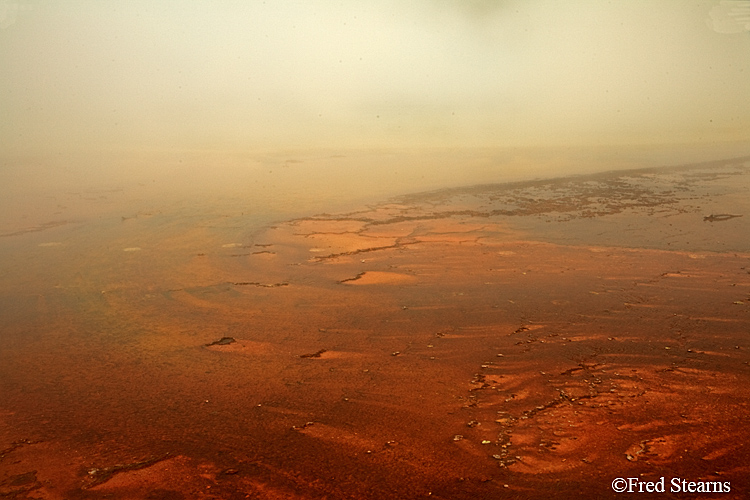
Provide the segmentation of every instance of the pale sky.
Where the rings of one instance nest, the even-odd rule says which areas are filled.
[[[750,2],[663,0],[584,1],[422,0],[186,1],[0,0],[0,147],[7,152],[198,150],[253,151],[262,149],[519,146],[540,146],[737,141],[750,138]]]

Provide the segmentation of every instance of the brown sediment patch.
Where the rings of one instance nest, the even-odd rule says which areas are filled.
[[[320,358],[323,354],[327,352],[327,349],[321,349],[313,353],[309,353],[300,355],[300,358]]]
[[[356,277],[342,280],[339,282],[342,283],[356,285],[368,285],[391,284],[403,284],[414,283],[418,281],[417,277],[405,274],[389,272],[375,271],[368,271],[358,274]]]
[[[207,347],[216,346],[223,346],[231,344],[237,342],[235,341],[237,340],[232,337],[222,337],[222,338],[207,344],[206,345]]]
[[[261,342],[244,339],[235,339],[235,342],[220,344],[210,344],[205,346],[205,348],[211,351],[230,353],[236,353],[248,355],[266,355],[279,352],[279,347],[269,342]]]
[[[712,214],[708,216],[706,216],[702,219],[705,221],[714,222],[719,222],[724,221],[743,216],[740,214]]]
[[[275,257],[276,254],[277,253],[269,250],[263,250],[259,251],[256,251],[251,253],[250,255],[255,256],[259,258],[263,258],[270,259]]]
[[[361,355],[363,354],[349,351],[331,350],[326,349],[322,350],[316,351],[317,356],[314,356],[319,359],[346,359],[351,358],[363,356]]]
[[[288,286],[289,284],[288,282],[268,283],[263,283],[254,281],[250,282],[246,281],[241,281],[239,282],[230,282],[231,285],[238,286],[250,286],[267,288],[271,288]]]

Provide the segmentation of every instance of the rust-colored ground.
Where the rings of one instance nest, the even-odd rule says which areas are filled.
[[[407,198],[350,213],[297,219],[246,236],[158,216],[140,216],[100,230],[50,229],[5,237],[0,351],[0,499],[356,499],[617,498],[610,485],[615,478],[666,479],[666,498],[745,498],[750,490],[750,242],[746,162],[726,162],[688,169],[643,172],[441,192]],[[670,494],[673,477],[731,491],[724,493]],[[710,213],[742,216],[703,221]]]

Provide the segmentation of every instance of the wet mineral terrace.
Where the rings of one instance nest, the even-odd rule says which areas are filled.
[[[183,214],[142,214],[85,225],[37,228],[3,236],[0,312],[0,497],[17,499],[345,499],[610,498],[614,478],[670,479],[731,484],[729,494],[693,493],[684,498],[744,498],[750,490],[750,209],[750,163],[744,159],[679,168],[646,170],[423,193],[348,212],[300,218],[250,232],[219,217],[187,217]]]

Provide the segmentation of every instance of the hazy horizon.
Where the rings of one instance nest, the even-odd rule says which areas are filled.
[[[439,0],[360,2],[182,2],[6,1],[0,24],[0,63],[5,71],[0,86],[5,117],[0,128],[4,151],[215,149],[230,151],[323,148],[558,146],[711,142],[750,138],[750,37],[745,2],[693,1],[635,2],[463,1]],[[736,21],[738,32],[727,34],[726,21]]]

